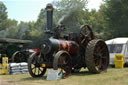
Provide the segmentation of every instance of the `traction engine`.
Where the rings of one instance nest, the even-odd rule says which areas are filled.
[[[109,54],[107,46],[103,40],[101,39],[97,39],[94,34],[90,26],[88,25],[83,25],[80,27],[80,31],[77,33],[64,33],[65,27],[63,24],[58,25],[55,29],[55,30],[52,29],[53,11],[54,10],[52,4],[47,4],[46,8],[47,24],[47,28],[45,29],[45,33],[46,37],[41,43],[40,47],[40,51],[38,52],[33,53],[30,57],[28,61],[28,66],[29,72],[32,77],[38,77],[42,76],[46,73],[46,69],[49,68],[53,68],[54,70],[58,70],[63,73],[62,76],[62,78],[66,78],[72,73],[70,72],[80,71],[81,68],[88,68],[89,72],[96,73],[106,72],[109,62]]]

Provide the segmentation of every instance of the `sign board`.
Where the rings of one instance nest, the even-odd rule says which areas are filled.
[[[124,56],[120,54],[116,54],[115,57],[115,68],[124,68]]]
[[[58,80],[58,70],[49,70],[48,73],[46,80]]]
[[[2,60],[2,74],[8,74],[8,57],[3,57]]]
[[[2,64],[0,64],[0,74],[2,74]]]

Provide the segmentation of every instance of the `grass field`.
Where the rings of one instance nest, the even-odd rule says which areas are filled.
[[[128,68],[121,69],[109,68],[107,72],[99,74],[91,74],[87,72],[89,71],[82,69],[83,70],[79,73],[75,73],[71,74],[71,76],[69,78],[65,79],[50,81],[46,80],[46,74],[44,77],[38,78],[33,78],[28,74],[12,75],[0,75],[0,85],[128,85]]]

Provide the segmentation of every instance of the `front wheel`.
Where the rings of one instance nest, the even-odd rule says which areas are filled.
[[[40,53],[38,52],[36,52],[32,54],[28,60],[28,66],[29,74],[33,77],[40,77],[44,75],[46,71],[46,70],[47,69],[42,67],[40,62],[41,58],[40,57]]]
[[[18,51],[16,51],[12,56],[12,62],[18,63],[23,62],[27,62],[27,57],[29,56],[25,56],[27,55],[22,52]]]
[[[62,78],[66,78],[71,74],[72,68],[72,62],[71,57],[68,52],[64,51],[61,51],[57,52],[54,58],[53,65],[53,69],[56,70],[60,69],[60,72],[58,73],[62,73]]]

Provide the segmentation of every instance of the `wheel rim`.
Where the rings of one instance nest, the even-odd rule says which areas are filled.
[[[93,53],[95,65],[97,71],[100,72],[106,71],[107,68],[109,63],[109,57],[107,56],[109,56],[107,47],[106,46],[102,41],[101,41],[97,43],[94,49],[94,55]]]
[[[20,63],[21,62],[27,62],[27,58],[25,57],[27,57],[24,53],[20,52],[18,52],[14,53],[14,55],[12,57],[12,62]]]
[[[66,52],[65,51],[61,51],[57,53],[55,58],[54,61],[53,68],[56,70],[60,69],[59,75],[61,72],[62,74],[62,78],[67,78],[71,73],[72,68],[72,64],[71,61],[72,63],[70,55]]]
[[[40,63],[40,54],[38,53],[36,53],[30,57],[32,59],[29,59],[28,67],[30,75],[33,77],[38,77],[43,76],[46,71],[46,68],[43,68]]]

